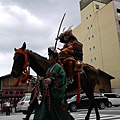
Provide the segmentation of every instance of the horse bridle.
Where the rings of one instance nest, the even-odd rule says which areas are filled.
[[[16,53],[14,54],[19,53],[23,55],[24,55],[25,61],[23,68],[25,70],[23,70],[25,74],[25,77],[21,78],[21,77],[18,78],[21,83],[25,83],[30,74],[29,75],[29,70],[26,68],[28,67],[30,63],[29,62],[28,56],[26,50],[22,50],[21,48],[18,49],[14,52]]]

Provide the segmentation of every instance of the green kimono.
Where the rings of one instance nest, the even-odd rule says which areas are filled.
[[[48,78],[48,76],[51,80],[51,84],[49,86],[49,91],[50,91],[48,95],[45,95],[43,84],[42,83],[40,88],[43,96],[43,98],[40,105],[38,107],[35,112],[34,119],[35,120],[71,120],[71,117],[68,111],[67,110],[67,103],[65,99],[65,91],[67,87],[67,82],[66,75],[62,67],[57,63],[55,65],[50,68],[49,67],[46,74],[46,78]]]

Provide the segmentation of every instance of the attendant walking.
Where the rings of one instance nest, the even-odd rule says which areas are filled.
[[[37,108],[38,104],[38,99],[37,98],[38,94],[38,90],[35,85],[35,81],[34,83],[33,81],[29,83],[31,83],[32,93],[31,91],[31,96],[29,104],[30,104],[28,108],[26,118],[23,118],[23,120],[29,120],[30,117],[33,111]]]
[[[55,51],[53,47],[49,47],[51,48],[48,48],[49,60],[53,61],[53,64],[48,69],[44,78],[42,78],[40,86],[40,90],[42,95],[42,99],[41,103],[37,108],[35,112],[34,119],[35,120],[74,120],[74,119],[70,114],[67,109],[67,103],[65,93],[67,86],[68,83],[67,82],[66,75],[62,67],[57,63],[58,59],[58,54],[56,50]]]

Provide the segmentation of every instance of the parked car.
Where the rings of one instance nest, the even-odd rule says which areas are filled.
[[[29,105],[31,93],[27,93],[26,95],[25,93],[25,96],[21,98],[21,99],[17,104],[16,111],[18,112],[22,112],[24,114],[28,113],[27,112],[28,107]],[[39,101],[39,105],[41,101],[39,99],[38,103]],[[33,113],[34,113],[34,112],[33,111]]]
[[[102,95],[107,97],[111,104],[111,105],[116,107],[120,106],[120,95],[116,93],[102,93]]]
[[[76,101],[77,97],[77,95],[76,95],[71,98],[67,100],[68,104],[68,107],[71,112],[74,112],[78,110],[76,109],[84,108],[88,108],[89,106],[89,100],[86,95],[87,94],[80,94],[81,101],[79,102],[81,103],[77,103]],[[106,105],[108,108],[109,104],[109,101],[107,97],[103,96],[100,94],[98,94],[94,93],[94,97],[98,108],[101,109],[105,109]]]

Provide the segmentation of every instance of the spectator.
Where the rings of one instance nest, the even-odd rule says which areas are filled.
[[[10,115],[10,100],[8,98],[7,102],[4,103],[6,107],[6,116],[9,115]]]

